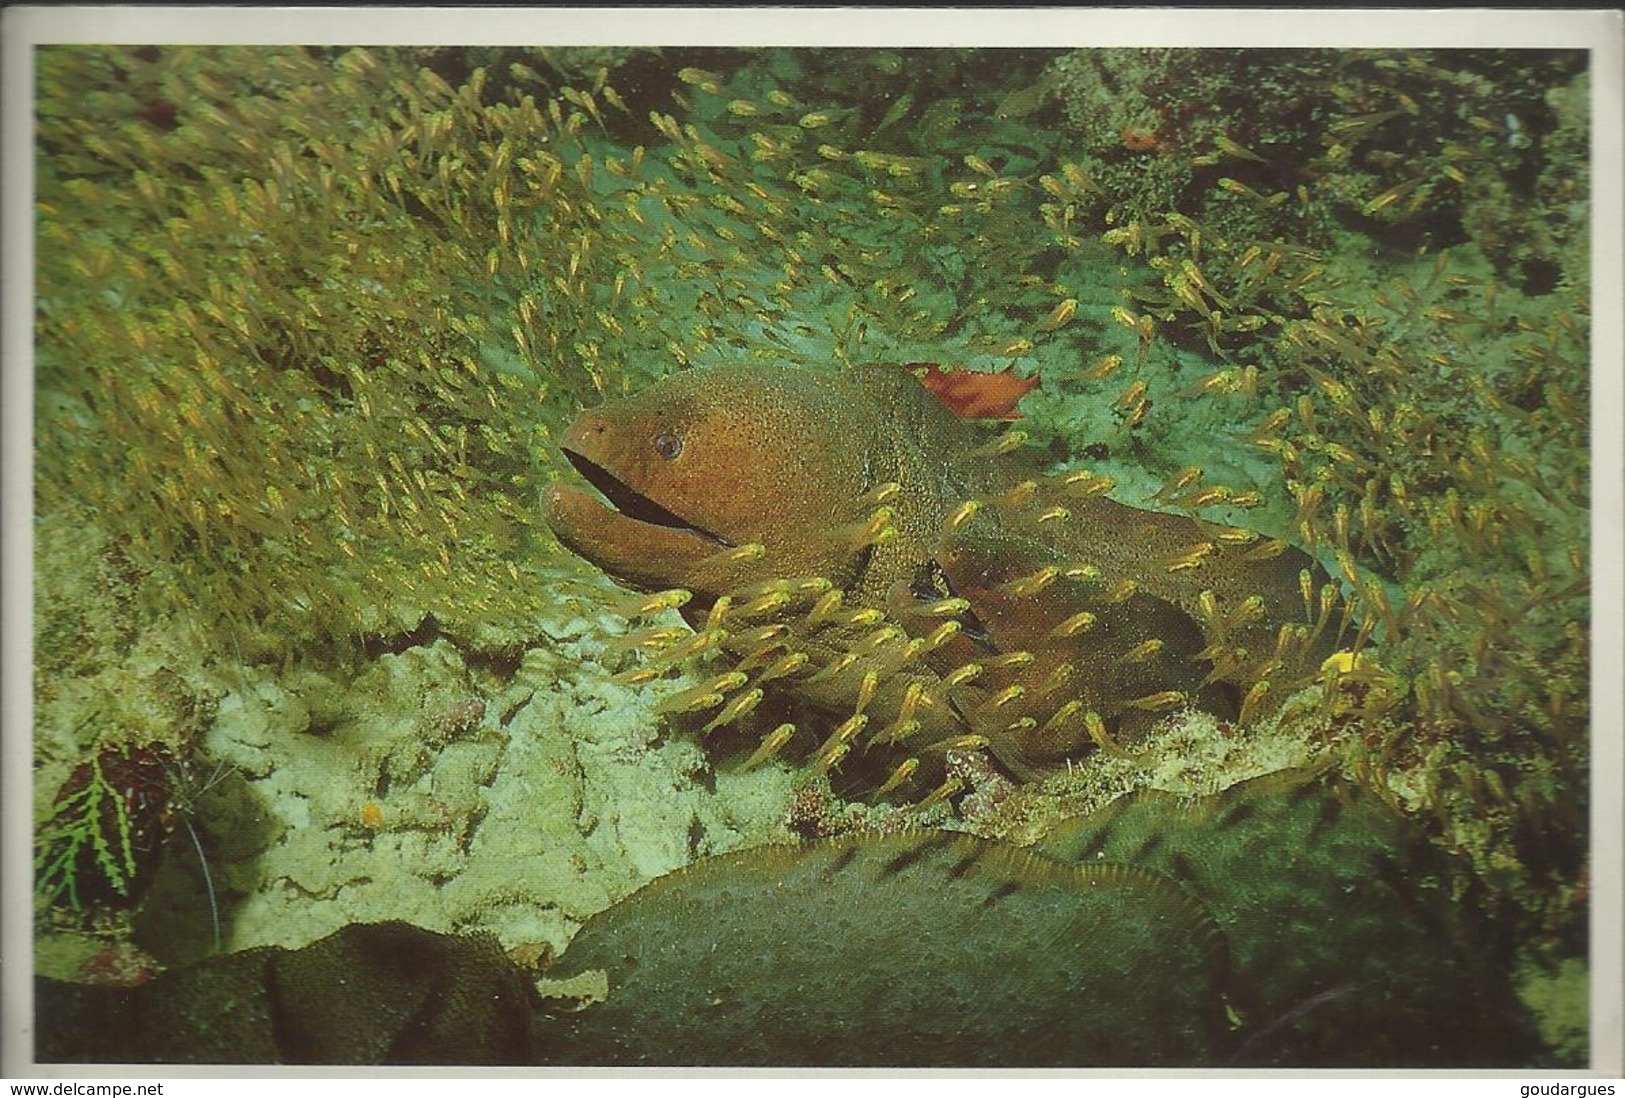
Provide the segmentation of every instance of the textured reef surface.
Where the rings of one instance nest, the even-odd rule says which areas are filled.
[[[1589,755],[1589,74],[1581,51],[339,49],[48,46],[37,53],[34,802],[39,1058],[356,1063],[1567,1066],[1586,1063]]]
[[[355,925],[302,950],[256,949],[177,970],[132,993],[43,982],[40,997],[53,1057],[314,1062],[477,1062],[647,1066],[1501,1066],[1525,1063],[1538,1047],[1531,1018],[1514,993],[1510,966],[1469,909],[1450,902],[1448,861],[1379,801],[1325,775],[1281,771],[1197,800],[1149,792],[1062,824],[1037,853],[945,830],[916,829],[769,846],[703,860],[659,879],[588,921],[528,1001],[523,973],[488,940],[439,936],[396,924]],[[100,1034],[120,1034],[116,1056]],[[400,955],[421,958],[403,973]]]
[[[1473,940],[1471,912],[1451,905],[1424,840],[1407,839],[1392,812],[1338,783],[1291,772],[1253,780],[1199,801],[1148,792],[1059,827],[1038,855],[941,831],[824,841],[801,849],[727,855],[661,879],[584,927],[562,959],[563,971],[605,973],[606,998],[557,1015],[547,1039],[573,1062],[967,1066],[1298,1065],[1337,1066],[1507,1064],[1525,1062],[1534,1049],[1532,1029],[1493,947]]]

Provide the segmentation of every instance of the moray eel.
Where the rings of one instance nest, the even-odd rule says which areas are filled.
[[[699,633],[682,651],[724,652],[738,665],[677,704],[732,720],[755,706],[758,689],[785,690],[844,720],[804,746],[822,769],[853,758],[906,757],[892,778],[914,774],[926,757],[953,747],[987,747],[1010,772],[1030,778],[1098,746],[1113,748],[1188,703],[1249,720],[1310,679],[1331,647],[1335,587],[1306,553],[1251,533],[1104,499],[1095,478],[1045,474],[949,408],[905,368],[875,364],[833,374],[759,365],[731,365],[677,372],[641,392],[584,412],[560,439],[563,454],[591,487],[556,481],[544,492],[545,517],[560,542],[634,591],[690,591],[683,615]]]
[[[1229,1031],[1223,1011],[1223,939],[1211,916],[1167,878],[1124,865],[1074,866],[949,831],[908,831],[891,835],[848,835],[799,846],[768,846],[706,859],[659,879],[583,925],[543,985],[537,1031],[545,1062],[582,1066],[968,1067],[1179,1066],[1221,1062]],[[597,976],[603,991],[580,1004],[554,992]]]
[[[1540,1044],[1528,1011],[1516,996],[1506,941],[1460,864],[1372,794],[1333,773],[1295,769],[1252,779],[1206,797],[1142,791],[1063,823],[1036,849],[1017,849],[942,830],[848,835],[795,846],[766,846],[705,859],[659,879],[585,923],[543,982],[537,1034],[546,1062],[627,1066],[662,1065],[932,1067],[1507,1067],[1540,1063]]]

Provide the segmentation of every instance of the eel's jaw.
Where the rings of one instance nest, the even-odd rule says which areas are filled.
[[[718,548],[733,548],[734,543],[688,521],[637,490],[580,451],[567,445],[561,450],[579,474],[603,495],[613,509],[626,518],[642,525],[696,535]]]
[[[653,591],[687,585],[700,571],[700,566],[729,544],[686,523],[604,473],[600,491],[609,486],[603,497],[573,484],[549,484],[541,500],[541,511],[552,532],[567,549],[603,569],[612,579],[641,590]],[[573,466],[595,469],[599,467],[565,450]],[[583,468],[583,477],[598,485],[599,473],[587,474]]]
[[[547,487],[542,502],[544,519],[564,546],[602,569],[610,577],[630,587],[651,590],[682,586],[701,564],[719,551],[718,543],[692,529],[667,526],[641,521],[609,506],[595,494],[578,486],[556,483]]]

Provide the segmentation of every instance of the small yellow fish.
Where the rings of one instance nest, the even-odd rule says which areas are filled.
[[[1092,613],[1085,611],[1073,615],[1062,622],[1050,631],[1048,637],[1055,639],[1067,639],[1087,630],[1097,622],[1097,616]]]
[[[719,713],[702,727],[701,734],[706,734],[721,726],[738,720],[756,708],[764,697],[764,691],[758,687],[738,695],[726,704]]]
[[[785,723],[780,725],[764,737],[760,745],[746,761],[741,768],[747,771],[755,769],[774,756],[788,743],[795,733],[795,724]]]
[[[1164,640],[1153,638],[1135,645],[1120,657],[1120,662],[1128,664],[1148,662],[1158,654],[1164,646]]]
[[[947,800],[964,788],[964,782],[959,777],[950,777],[924,798],[905,810],[912,814],[920,814]]]
[[[896,789],[909,779],[917,770],[920,764],[920,759],[911,757],[904,760],[895,768],[891,774],[873,794],[874,798],[880,798]]]
[[[622,617],[631,618],[649,616],[685,606],[692,598],[692,592],[685,589],[671,589],[651,594],[639,594],[618,604],[613,608],[613,612]]]

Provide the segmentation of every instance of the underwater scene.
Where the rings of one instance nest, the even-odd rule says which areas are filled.
[[[1589,85],[1584,50],[42,47],[37,50],[33,903],[38,1062],[1032,1067],[1580,1067],[1589,1063]]]

